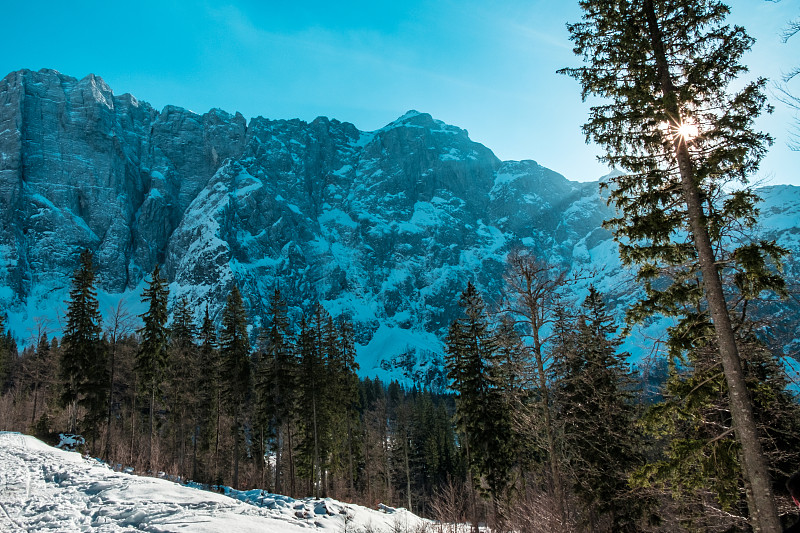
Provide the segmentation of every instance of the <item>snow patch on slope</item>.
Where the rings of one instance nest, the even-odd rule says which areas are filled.
[[[360,374],[377,377],[386,382],[403,377],[399,380],[408,386],[418,382],[429,369],[433,370],[444,352],[444,346],[441,340],[432,333],[381,324],[368,343],[356,345],[357,358],[361,366]]]
[[[67,532],[78,531],[97,531],[110,532],[140,530],[167,532],[217,532],[222,531],[274,533],[315,529],[319,531],[371,530],[382,533],[414,531],[430,523],[405,510],[382,506],[380,511],[328,499],[295,499],[258,490],[239,491],[224,487],[221,494],[161,479],[137,476],[112,470],[106,465],[78,454],[53,448],[32,437],[16,433],[0,432],[0,511],[0,530],[11,532],[47,530]]]

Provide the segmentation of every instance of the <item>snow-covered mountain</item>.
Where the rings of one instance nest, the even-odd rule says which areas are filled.
[[[16,433],[0,432],[0,521],[0,531],[11,533],[43,530],[58,532],[93,531],[116,532],[141,530],[167,532],[234,532],[282,533],[312,529],[321,532],[368,531],[379,533],[424,531],[432,524],[405,510],[386,507],[376,510],[328,499],[295,499],[258,490],[236,491],[225,487],[225,495],[178,484],[171,481],[117,472],[97,460],[51,447],[32,437]]]
[[[118,96],[97,76],[75,79],[50,70],[9,73],[0,83],[0,302],[21,341],[43,324],[53,334],[61,331],[57,320],[82,248],[94,251],[104,309],[123,298],[136,313],[143,280],[159,262],[170,280],[171,299],[186,296],[199,307],[207,302],[218,314],[231,285],[238,282],[256,324],[274,288],[280,288],[296,312],[320,300],[333,315],[345,313],[356,321],[362,372],[374,375],[400,367],[419,376],[436,363],[440,337],[457,309],[458,294],[473,280],[490,298],[499,292],[506,253],[516,247],[528,247],[547,260],[569,266],[604,269],[596,283],[615,301],[630,293],[630,274],[620,268],[613,242],[601,223],[610,213],[595,183],[577,183],[531,161],[500,161],[488,148],[470,140],[466,131],[413,110],[375,132],[362,132],[351,124],[320,117],[313,121],[253,119],[215,109],[202,115],[170,105],[159,112],[128,94]],[[800,191],[792,186],[766,188],[764,231],[798,250]]]

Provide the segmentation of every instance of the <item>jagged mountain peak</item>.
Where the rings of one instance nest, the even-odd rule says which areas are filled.
[[[85,84],[97,88],[100,92],[112,94],[112,90],[110,86],[106,83],[104,79],[98,76],[93,73],[88,74],[77,83],[81,84]]]
[[[386,131],[400,127],[409,127],[441,132],[455,134],[468,138],[467,131],[434,118],[431,114],[413,110],[409,110],[398,118],[377,131]]]
[[[158,263],[169,279],[172,303],[185,295],[200,310],[208,303],[217,317],[234,282],[242,289],[254,326],[262,323],[272,291],[279,286],[297,317],[319,300],[331,314],[351,316],[356,325],[360,364],[365,374],[404,374],[420,382],[440,378],[441,336],[458,310],[458,295],[470,280],[492,298],[500,294],[507,252],[523,246],[558,264],[585,268],[603,264],[610,280],[602,284],[617,300],[627,294],[622,288],[629,274],[619,267],[611,235],[599,226],[610,213],[595,183],[575,183],[531,160],[501,162],[488,148],[471,140],[466,131],[433,118],[430,114],[410,111],[376,132],[361,132],[352,124],[321,116],[312,121],[246,118],[215,108],[202,115],[169,105],[160,112],[129,95],[116,96],[97,76],[78,81],[53,71],[22,71],[6,76],[0,86],[0,300],[21,343],[43,323],[50,334],[60,334],[59,320],[79,252],[86,247],[94,253],[104,310],[121,299],[136,313],[142,311],[138,296],[148,275]]]
[[[399,117],[393,122],[401,122],[405,120],[411,119],[423,114],[423,113],[420,112],[416,110],[412,109],[413,110],[409,110],[405,113]],[[424,115],[427,115],[428,118],[430,118],[429,114],[425,113]]]

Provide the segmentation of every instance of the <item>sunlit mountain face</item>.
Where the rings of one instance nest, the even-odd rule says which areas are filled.
[[[352,124],[322,117],[312,121],[251,119],[216,109],[202,115],[171,105],[159,111],[130,95],[117,95],[97,76],[75,79],[51,70],[13,72],[0,81],[0,301],[15,338],[23,345],[44,331],[60,336],[70,282],[82,249],[93,251],[102,313],[121,303],[134,315],[142,313],[141,290],[157,263],[168,278],[171,305],[184,296],[195,306],[198,321],[206,305],[217,318],[234,283],[242,290],[253,329],[262,324],[273,290],[280,289],[295,319],[319,301],[333,316],[346,316],[354,322],[361,373],[425,384],[442,383],[442,339],[458,310],[458,296],[470,281],[482,292],[490,309],[502,308],[507,253],[524,248],[543,260],[583,275],[570,294],[579,303],[592,282],[620,317],[636,295],[632,272],[620,266],[615,242],[600,224],[612,214],[596,183],[577,183],[531,161],[500,161],[487,147],[471,141],[466,131],[413,110],[377,131],[361,132]],[[800,189],[788,185],[762,189],[760,234],[796,252],[800,247]],[[653,348],[640,336],[629,338],[624,347],[639,359]],[[798,316],[796,300],[773,304],[769,313],[787,317]],[[784,327],[782,346],[797,351],[796,328]],[[790,256],[785,273],[794,280],[800,273]],[[659,335],[665,325],[655,320],[646,335]]]

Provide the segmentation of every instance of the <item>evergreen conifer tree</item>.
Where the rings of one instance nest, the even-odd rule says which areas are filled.
[[[484,475],[496,510],[504,497],[513,460],[512,455],[511,423],[503,388],[499,387],[501,371],[497,353],[496,338],[490,330],[483,300],[473,285],[469,283],[459,302],[463,310],[463,316],[452,323],[448,336],[446,363],[453,388],[457,394],[456,402],[458,426],[462,433],[469,466],[474,478]]]
[[[314,323],[323,364],[323,377],[317,382],[321,389],[319,397],[321,401],[317,405],[317,423],[319,470],[321,477],[322,497],[328,497],[332,485],[334,473],[341,473],[343,452],[345,441],[342,434],[336,430],[339,423],[345,423],[341,416],[334,390],[338,388],[338,384],[329,378],[337,369],[337,363],[340,359],[338,337],[336,328],[332,317],[318,302],[317,307],[320,314],[315,313]]]
[[[209,471],[209,464],[202,464],[198,466],[195,462],[193,478],[197,478],[198,472],[202,468],[204,480],[211,479],[217,483],[219,444],[221,392],[220,376],[221,368],[220,356],[217,341],[216,329],[210,317],[208,304],[206,304],[203,321],[199,333],[198,364],[201,371],[195,372],[193,381],[197,396],[197,407],[198,417],[195,432],[199,453],[203,455],[213,451],[213,473]]]
[[[168,364],[168,351],[169,331],[166,325],[168,317],[167,308],[168,292],[166,280],[160,275],[160,267],[156,265],[147,287],[143,290],[142,302],[148,305],[148,310],[140,316],[143,322],[143,326],[138,332],[142,339],[136,357],[135,369],[137,373],[139,386],[148,399],[149,407],[148,467],[153,469],[153,442],[155,434],[155,409],[156,403],[160,398]]]
[[[184,296],[178,300],[173,312],[173,322],[170,328],[170,343],[177,347],[184,347],[194,343],[194,339],[196,334],[196,328],[194,322],[195,318],[188,299]]]
[[[511,426],[508,444],[509,451],[513,456],[515,468],[520,472],[534,462],[535,454],[534,445],[528,441],[527,436],[533,428],[526,427],[530,422],[527,412],[527,407],[536,401],[533,393],[535,380],[531,372],[530,353],[524,345],[521,335],[517,332],[514,322],[508,315],[504,315],[494,332],[496,346],[495,364],[490,376],[496,389],[499,394],[503,412],[509,413]]]
[[[730,518],[729,527],[742,526],[735,521],[744,511],[740,449],[733,433],[726,381],[719,368],[716,346],[712,343],[700,343],[670,359],[669,375],[661,401],[652,406],[644,417],[645,428],[662,449],[660,458],[640,468],[634,478],[637,484],[662,487],[678,495],[686,505],[682,519],[698,529],[720,523],[720,515]],[[800,408],[793,394],[787,389],[788,380],[784,366],[749,330],[750,323],[738,327],[741,334],[739,340],[740,352],[746,354],[743,365],[748,387],[752,392],[754,411],[771,472],[775,478],[785,480],[795,469],[800,456]],[[711,505],[719,511],[713,515],[703,511]],[[710,504],[709,493],[716,501]]]
[[[40,397],[47,392],[51,381],[52,373],[51,346],[46,332],[42,332],[39,336],[39,339],[35,350],[30,359],[26,373],[30,378],[33,391],[33,405],[30,424],[32,428],[36,426],[38,410],[40,403]]]
[[[393,434],[391,446],[394,475],[398,497],[408,509],[413,510],[412,495],[412,476],[411,469],[413,450],[412,451],[414,429],[412,419],[412,407],[419,393],[415,387],[409,394],[403,394],[398,403],[395,413],[394,423],[392,424]]]
[[[194,317],[188,299],[183,297],[178,300],[173,312],[173,320],[169,330],[169,356],[168,373],[170,406],[169,410],[173,435],[174,448],[173,453],[177,456],[178,470],[181,476],[186,476],[187,472],[188,446],[192,447],[194,458],[196,441],[193,437],[193,428],[197,427],[197,397],[192,375],[197,372],[199,367],[198,362],[199,351],[194,343],[195,333]]]
[[[244,438],[244,416],[251,384],[250,348],[247,330],[247,318],[239,288],[235,284],[227,299],[226,306],[223,312],[222,327],[219,340],[220,346],[222,394],[223,402],[234,422],[233,430],[234,444],[234,461],[233,486],[238,488],[239,472],[239,463],[241,455],[241,445]]]
[[[276,289],[270,301],[270,319],[267,329],[262,363],[257,379],[258,405],[259,417],[267,422],[274,432],[275,472],[275,492],[280,493],[285,488],[287,472],[291,478],[293,468],[291,438],[292,425],[295,406],[299,364],[295,352],[290,323],[287,312],[287,305],[281,294],[280,290]]]
[[[326,347],[326,330],[333,329],[328,327],[330,316],[321,304],[316,303],[310,322],[301,319],[301,329],[299,341],[301,379],[299,385],[298,410],[301,432],[298,444],[298,460],[302,475],[310,482],[309,491],[319,497],[322,490],[327,489],[324,477],[324,469],[330,449],[329,417],[330,399],[326,385],[326,376],[328,360],[327,348],[334,347],[329,343]]]
[[[85,429],[95,436],[94,430],[103,414],[108,387],[106,363],[100,337],[101,330],[99,306],[94,285],[95,277],[91,251],[85,250],[81,253],[79,268],[74,272],[67,313],[67,323],[62,341],[63,347],[60,360],[60,375],[62,387],[61,403],[70,409],[70,430],[77,433],[77,405],[82,405],[86,408]]]
[[[251,443],[253,457],[260,458],[274,452],[276,439],[274,421],[263,385],[264,378],[269,362],[267,356],[269,326],[264,317],[260,317],[260,325],[254,329],[250,338],[254,337],[253,350],[250,356],[252,392],[250,420],[252,436]],[[275,463],[266,461],[256,461],[256,466],[259,472],[260,479],[259,484],[266,490],[277,491],[268,484],[274,482],[274,469],[269,468]]]
[[[631,492],[627,479],[633,470],[644,462],[640,443],[641,437],[636,430],[633,379],[626,361],[629,354],[616,352],[622,341],[614,337],[616,329],[600,295],[592,285],[583,306],[583,312],[573,330],[568,325],[561,327],[560,336],[562,342],[555,351],[554,374],[554,400],[558,420],[562,428],[562,438],[566,465],[571,474],[573,489],[584,505],[583,521],[590,531],[638,531],[637,522],[644,514],[646,499]]]
[[[334,329],[339,333],[332,338],[335,345],[328,360],[328,376],[332,384],[329,388],[334,428],[342,428],[342,432],[334,429],[336,462],[336,470],[344,474],[344,481],[352,497],[355,487],[356,468],[359,452],[356,436],[359,432],[359,379],[356,373],[359,367],[355,360],[355,350],[352,325],[348,320],[338,320],[338,326]]]
[[[747,69],[739,62],[753,42],[741,27],[730,27],[723,23],[730,9],[717,0],[643,0],[639,1],[581,0],[585,20],[569,26],[576,52],[588,65],[561,71],[580,80],[584,96],[596,95],[611,101],[593,107],[583,132],[606,149],[605,161],[629,172],[610,180],[610,200],[619,209],[619,216],[607,222],[615,231],[624,264],[639,264],[638,279],[645,284],[646,298],[630,315],[634,320],[656,312],[682,316],[682,302],[701,300],[699,312],[682,320],[686,328],[704,330],[697,322],[711,323],[730,394],[730,408],[749,486],[749,504],[753,527],[764,533],[777,533],[781,528],[731,322],[720,269],[737,267],[736,290],[755,295],[765,289],[783,290],[782,281],[768,266],[785,252],[773,242],[746,243],[736,248],[726,241],[732,221],[749,227],[755,223],[757,196],[747,188],[734,189],[733,183],[746,184],[746,177],[755,171],[771,139],[753,129],[753,120],[765,109],[764,80],[744,84],[738,91],[731,88],[734,81]],[[669,268],[674,282],[667,287],[655,282]]]

